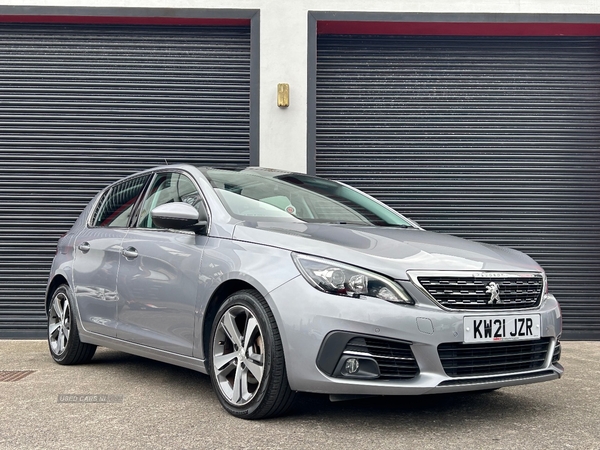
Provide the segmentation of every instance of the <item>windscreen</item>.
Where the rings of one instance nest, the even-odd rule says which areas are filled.
[[[409,221],[391,209],[365,194],[342,184],[321,178],[298,174],[285,174],[263,170],[253,170],[235,171],[211,168],[202,170],[226,208],[235,217],[244,220],[254,220],[299,221],[313,223],[357,224],[357,225],[380,226],[412,227]]]

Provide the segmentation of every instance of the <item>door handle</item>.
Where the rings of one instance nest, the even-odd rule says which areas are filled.
[[[129,247],[126,249],[122,249],[122,251],[121,252],[124,257],[128,259],[133,259],[137,257],[138,255],[138,250],[133,247]]]
[[[78,248],[81,252],[85,254],[86,253],[91,249],[89,242],[82,242],[78,247]]]

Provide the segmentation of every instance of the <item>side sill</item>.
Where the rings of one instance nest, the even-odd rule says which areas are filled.
[[[125,341],[115,338],[101,335],[94,333],[80,331],[80,337],[82,342],[93,344],[151,359],[197,371],[204,374],[208,374],[205,364],[205,360],[188,356],[180,355],[170,352],[153,348],[138,344]]]

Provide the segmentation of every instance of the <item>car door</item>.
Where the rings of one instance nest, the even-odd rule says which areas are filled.
[[[160,229],[153,224],[150,211],[160,205],[172,202],[187,202],[198,208],[204,208],[204,203],[197,185],[186,175],[176,171],[159,173],[153,179],[140,209],[137,225],[129,230],[122,244],[124,251],[118,273],[119,304],[117,337],[132,342],[184,355],[193,355],[195,313],[200,265],[203,251],[207,238],[192,232]]]
[[[73,267],[73,275],[74,291],[82,324],[85,330],[109,336],[116,336],[118,292],[116,284],[118,268],[121,259],[122,241],[126,235],[131,216],[147,182],[151,174],[126,180],[108,189],[100,198],[90,217],[88,225],[75,239],[75,255]]]

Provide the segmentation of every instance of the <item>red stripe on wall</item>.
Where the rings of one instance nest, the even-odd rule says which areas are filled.
[[[600,36],[600,23],[484,23],[462,22],[379,22],[354,21],[317,21],[317,34],[356,34],[379,35],[441,35],[464,36]]]
[[[12,15],[8,16],[0,16],[0,23],[34,23],[79,24],[118,24],[141,25],[167,25],[200,26],[204,25],[211,26],[246,26],[250,25],[250,19],[205,18],[154,17],[139,17],[95,16],[59,16],[37,15]]]

